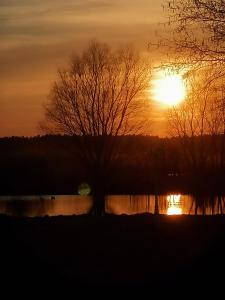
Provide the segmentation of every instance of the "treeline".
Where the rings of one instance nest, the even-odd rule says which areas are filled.
[[[220,149],[211,146],[212,140],[210,136],[204,136],[204,149],[210,149],[208,152],[204,151],[204,157],[201,155],[202,151],[202,139],[195,138],[194,143],[192,139],[189,151],[186,152],[181,138],[170,138],[172,139],[146,136],[124,136],[122,137],[116,137],[117,141],[117,159],[111,171],[108,189],[108,193],[114,194],[119,193],[134,194],[172,192],[199,193],[221,193],[225,192],[225,168],[223,161],[217,159],[221,153]],[[1,171],[0,176],[0,194],[76,194],[78,185],[83,182],[88,182],[88,170],[84,167],[85,163],[79,156],[78,145],[79,137],[50,135],[28,138],[20,137],[0,138],[0,167]],[[190,160],[190,148],[192,151],[193,156]],[[224,137],[219,135],[216,139],[220,140]]]

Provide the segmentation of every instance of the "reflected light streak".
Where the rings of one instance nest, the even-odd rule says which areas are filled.
[[[167,215],[180,215],[182,214],[181,199],[181,195],[169,195],[167,196],[168,206],[167,211]]]

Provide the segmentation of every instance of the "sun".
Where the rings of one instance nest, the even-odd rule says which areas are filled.
[[[184,100],[186,95],[186,89],[184,81],[181,74],[172,74],[166,71],[160,71],[156,73],[155,78],[153,81],[152,90],[152,94],[155,101],[159,102],[168,106],[174,106],[178,104]]]

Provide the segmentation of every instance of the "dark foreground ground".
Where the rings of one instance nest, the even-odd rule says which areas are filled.
[[[38,292],[44,293],[48,292],[53,293],[63,291],[76,293],[96,290],[101,291],[107,286],[111,292],[118,287],[130,290],[147,287],[150,294],[154,291],[160,292],[164,290],[175,294],[180,287],[184,293],[197,287],[205,291],[212,289],[224,291],[225,243],[225,217],[221,216],[156,216],[147,214],[132,216],[106,216],[101,218],[86,216],[31,218],[15,218],[0,216],[0,228],[1,244],[0,249],[1,269],[1,291],[6,288],[8,295],[13,291],[19,293],[28,293],[28,286],[34,295]]]

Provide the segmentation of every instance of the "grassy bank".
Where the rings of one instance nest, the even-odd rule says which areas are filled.
[[[221,216],[157,216],[144,214],[133,216],[115,216],[109,215],[100,218],[88,216],[29,218],[14,218],[0,215],[0,227],[1,245],[0,252],[2,261],[1,268],[1,280],[2,286],[10,285],[22,289],[28,286],[39,290],[46,289],[55,291],[58,289],[73,290],[77,288],[90,286],[97,287],[110,285],[114,287],[123,286],[131,288],[146,286],[152,289],[158,287],[176,288],[176,286],[183,286],[189,289],[201,285],[219,286],[223,279],[220,271],[225,267],[225,218]]]

